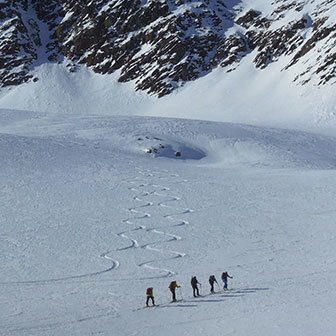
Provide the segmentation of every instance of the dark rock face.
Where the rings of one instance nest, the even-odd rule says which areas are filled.
[[[313,9],[307,14],[304,1],[276,0],[272,3],[273,11],[267,15],[257,10],[243,8],[240,0],[205,0],[201,1],[185,0],[87,0],[83,1],[67,0],[8,0],[0,3],[1,38],[0,49],[0,86],[21,84],[33,78],[33,68],[41,63],[68,60],[70,71],[75,71],[75,64],[84,64],[99,73],[106,74],[118,71],[120,83],[134,80],[136,89],[160,96],[168,94],[188,81],[194,80],[208,73],[217,66],[225,68],[227,72],[235,70],[246,55],[253,53],[255,66],[261,70],[285,57],[287,61],[284,71],[291,68],[304,61],[304,72],[301,67],[294,79],[302,84],[318,77],[318,84],[335,83],[336,33],[336,26],[332,19],[335,15],[334,0],[310,0]],[[289,16],[297,19],[288,20]]]
[[[2,23],[1,32],[1,37],[0,52],[1,56],[0,61],[0,81],[2,86],[17,85],[27,81],[33,76],[29,74],[29,66],[37,58],[36,49],[39,42],[37,27],[35,26],[33,21],[25,21],[20,12],[27,10],[27,1],[22,1],[20,2],[13,2],[13,5],[8,5],[5,3],[0,3],[0,19]]]

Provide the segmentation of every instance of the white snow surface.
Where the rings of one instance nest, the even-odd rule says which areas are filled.
[[[72,66],[76,72],[69,72],[66,64],[46,64],[36,67],[35,75],[39,81],[2,90],[0,94],[0,249],[0,335],[63,335],[162,336],[170,335],[283,336],[335,336],[336,302],[335,276],[336,266],[335,204],[336,194],[336,145],[335,130],[336,102],[334,86],[298,86],[292,83],[290,73],[281,71],[285,64],[274,63],[262,71],[253,69],[250,54],[234,72],[226,73],[221,68],[160,100],[134,90],[134,83],[116,83],[117,74],[101,76],[81,67]],[[215,273],[221,288],[220,273],[227,270],[234,278],[229,280],[230,291],[209,295],[208,276]],[[203,296],[196,299],[192,296],[190,281],[191,275],[197,275]],[[175,279],[181,286],[176,295],[181,302],[170,304],[169,282]],[[153,287],[157,307],[145,309],[146,287]],[[154,155],[146,153],[147,149],[158,150]]]
[[[0,111],[0,236],[0,298],[0,335],[98,335],[129,336],[203,335],[297,336],[334,335],[336,312],[335,266],[336,262],[335,208],[336,190],[336,137],[303,131],[220,122],[154,117],[100,115],[70,111],[74,106],[70,104],[67,112],[49,111],[41,112],[4,109]],[[227,270],[234,278],[229,280],[230,291],[209,295],[208,276],[215,273],[221,288],[220,273]],[[169,282],[175,279],[182,287],[176,293],[180,302],[170,304]],[[196,275],[201,283],[201,297],[193,298],[190,285],[191,275]],[[146,287],[153,287],[157,308],[145,308]],[[157,154],[146,154],[148,148],[159,150]],[[134,94],[132,108],[140,95]],[[175,157],[175,151],[181,151],[182,157]]]
[[[0,109],[10,109],[36,111],[50,114],[65,115],[140,115],[196,119],[216,121],[244,123],[260,126],[272,126],[323,132],[331,135],[335,134],[336,126],[336,94],[334,85],[315,86],[311,85],[302,86],[292,83],[293,74],[290,69],[282,71],[286,64],[286,60],[273,63],[262,71],[255,68],[252,61],[256,54],[252,53],[243,59],[236,70],[228,73],[220,67],[209,74],[193,82],[188,83],[168,96],[158,99],[141,91],[134,92],[135,82],[123,83],[117,83],[118,73],[110,75],[99,75],[84,67],[74,66],[66,62],[62,64],[43,64],[35,68],[35,77],[40,80],[15,87],[0,90]],[[75,73],[68,70],[68,66],[75,69]]]

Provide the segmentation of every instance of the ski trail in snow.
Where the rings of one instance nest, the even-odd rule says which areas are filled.
[[[142,263],[138,264],[139,267],[143,267],[148,268],[148,269],[162,272],[166,272],[166,275],[164,276],[162,277],[170,277],[174,276],[176,273],[168,269],[163,269],[165,268],[151,266],[150,264],[159,261],[157,260],[152,260]],[[163,276],[156,276],[153,278],[163,278],[161,277]],[[141,278],[144,279],[146,278]]]
[[[118,233],[120,234],[116,234],[119,236],[126,239],[130,239],[131,240],[131,244],[132,245],[121,248],[117,248],[116,251],[118,251],[127,250],[127,249],[139,247],[139,245],[137,241],[137,240],[130,238],[124,233]]]
[[[184,214],[192,213],[193,209],[188,209],[175,206],[174,203],[178,202],[182,199],[177,196],[170,196],[171,189],[165,185],[147,182],[150,180],[156,179],[165,180],[179,179],[179,175],[170,173],[169,177],[163,176],[161,171],[154,171],[137,169],[138,176],[127,182],[132,186],[127,189],[137,194],[131,198],[140,205],[124,209],[133,215],[121,222],[133,227],[127,230],[117,233],[118,237],[128,240],[130,244],[122,247],[116,248],[116,251],[122,251],[130,249],[142,249],[154,252],[162,255],[167,254],[171,256],[164,258],[159,258],[142,262],[137,265],[153,271],[158,271],[166,274],[153,277],[154,278],[170,277],[176,274],[173,270],[155,266],[156,263],[160,263],[164,261],[185,257],[186,253],[181,252],[165,248],[159,248],[158,245],[166,243],[172,243],[184,239],[180,236],[167,232],[161,229],[184,226],[190,224],[186,219],[177,218]],[[171,209],[173,213],[159,215],[162,223],[162,218],[174,222],[173,224],[157,227],[148,227],[143,224],[137,223],[152,217],[150,209],[155,206],[164,209]],[[140,230],[152,234],[158,235],[165,238],[163,240],[155,241],[146,244],[142,244],[137,240],[132,237],[132,233]],[[156,203],[154,202],[158,197],[165,199]],[[181,181],[174,181],[175,184]],[[186,179],[181,182],[187,182]]]
[[[110,267],[101,271],[77,275],[74,275],[63,277],[47,279],[32,280],[24,281],[4,282],[0,282],[0,284],[4,285],[5,284],[40,284],[55,283],[57,282],[73,280],[85,278],[96,276],[109,272],[118,268],[120,265],[119,261],[115,260],[107,255],[111,252],[109,250],[108,252],[101,254],[100,257],[109,260],[112,264]]]

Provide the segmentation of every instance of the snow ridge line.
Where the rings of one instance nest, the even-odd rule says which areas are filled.
[[[175,202],[180,201],[181,198],[176,196],[171,196],[165,192],[171,191],[168,187],[158,184],[147,183],[148,178],[153,178],[156,174],[161,175],[163,172],[155,172],[148,170],[144,171],[138,168],[138,174],[144,176],[142,177],[136,176],[134,179],[128,182],[131,186],[128,189],[137,193],[133,198],[134,201],[145,203],[136,207],[128,208],[127,211],[131,212],[134,216],[123,220],[123,223],[130,225],[136,225],[138,221],[152,217],[151,213],[143,211],[145,209],[154,206],[154,202],[145,200],[139,197],[147,197],[152,196],[170,198],[170,199],[158,202],[156,206],[170,208],[178,211],[168,215],[160,215],[164,218],[172,221],[179,222],[169,226],[170,227],[174,227],[186,225],[190,223],[183,219],[174,219],[175,216],[194,212],[191,209],[179,208],[165,203],[170,202]],[[150,260],[138,264],[139,267],[144,267],[150,270],[164,272],[166,275],[153,277],[155,278],[170,277],[176,274],[174,271],[164,268],[151,265],[156,262],[161,261],[185,257],[187,253],[166,249],[156,247],[157,244],[182,240],[182,237],[175,234],[168,233],[159,229],[168,227],[148,227],[142,224],[139,224],[134,228],[117,233],[116,235],[122,238],[129,240],[131,244],[125,247],[116,248],[116,251],[120,251],[139,248],[157,252],[163,254],[172,254],[173,257]],[[168,237],[168,240],[161,240],[145,244],[141,244],[135,239],[130,236],[129,233],[139,230],[143,230],[148,233],[152,233]],[[140,190],[147,187],[151,187],[155,190]],[[176,178],[180,176],[174,173],[171,177]],[[163,180],[162,176],[157,177]],[[183,180],[183,182],[187,182],[187,180]]]

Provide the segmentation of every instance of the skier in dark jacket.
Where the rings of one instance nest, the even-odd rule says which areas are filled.
[[[210,275],[209,279],[209,283],[211,287],[210,292],[212,294],[216,293],[214,291],[214,283],[216,282],[218,286],[218,283],[214,275]]]
[[[193,289],[193,295],[194,297],[199,296],[200,296],[198,286],[196,285],[200,284],[201,285],[198,281],[196,277],[197,276],[193,276],[191,279],[191,285]]]
[[[227,272],[223,272],[221,277],[224,285],[223,289],[225,290],[229,289],[227,287],[227,282],[228,278],[232,278],[230,279],[234,278],[230,276]]]

